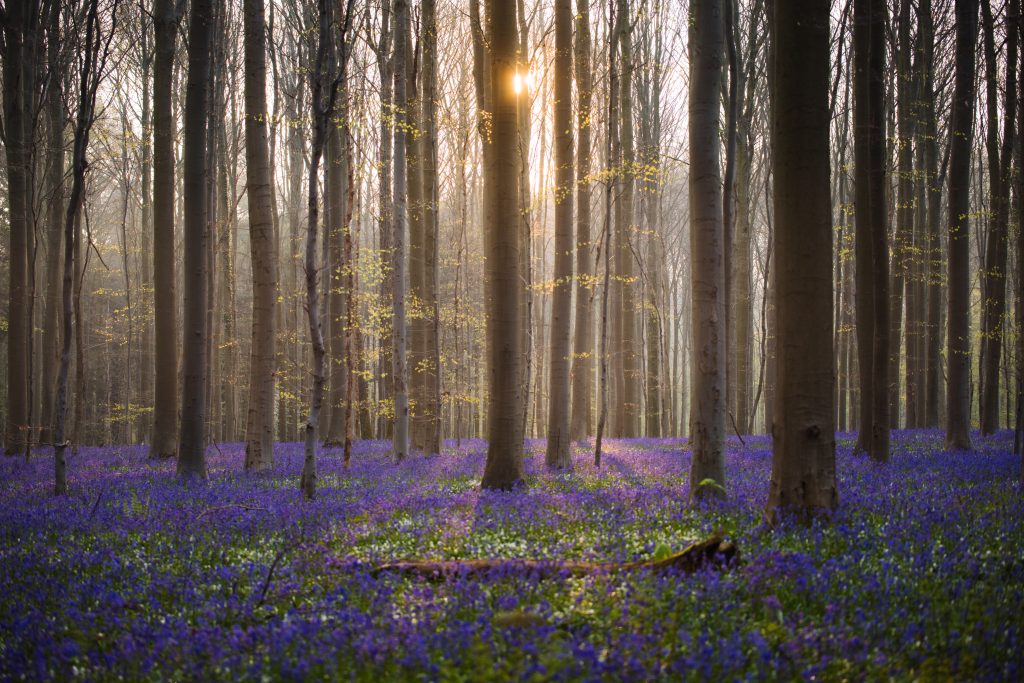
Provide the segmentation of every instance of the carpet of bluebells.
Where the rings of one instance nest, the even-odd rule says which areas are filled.
[[[689,453],[679,440],[610,441],[602,470],[592,469],[590,449],[578,447],[571,475],[545,472],[542,442],[529,443],[527,490],[507,493],[478,490],[486,449],[480,441],[449,442],[443,455],[391,464],[385,442],[359,442],[346,472],[336,451],[321,454],[319,497],[306,503],[297,491],[302,455],[300,444],[280,444],[272,474],[245,475],[241,444],[210,448],[208,484],[178,484],[172,463],[148,461],[145,447],[84,448],[69,460],[71,495],[57,499],[51,495],[52,458],[0,460],[0,680],[260,681],[715,680],[1024,680],[1024,502],[1009,432],[975,443],[975,452],[945,452],[938,431],[897,432],[892,461],[882,468],[852,454],[849,434],[839,439],[838,465],[841,508],[828,525],[766,527],[763,520],[771,457],[766,436],[729,441],[727,500],[687,507]],[[402,558],[539,558],[603,562],[651,558],[719,530],[741,548],[742,564],[690,575],[647,571],[541,578],[513,565],[442,583],[372,571],[379,562]]]

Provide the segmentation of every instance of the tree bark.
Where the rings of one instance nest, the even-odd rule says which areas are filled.
[[[721,121],[720,100],[725,37],[721,3],[712,0],[694,0],[691,13],[690,99],[689,103],[691,248],[693,368],[690,434],[692,457],[690,476],[690,500],[723,495],[725,484],[724,456],[725,446],[725,379],[724,236],[722,206],[722,178],[718,134]]]
[[[831,512],[837,505],[834,423],[835,381],[833,347],[832,223],[829,178],[829,5],[816,0],[795,0],[774,3],[772,36],[774,41],[772,109],[772,142],[776,228],[774,232],[777,298],[776,312],[778,343],[776,408],[774,412],[772,473],[766,515],[773,522],[789,511],[808,516]]]
[[[4,129],[7,172],[9,240],[8,261],[9,284],[7,383],[7,416],[4,435],[4,443],[7,455],[23,454],[29,443],[29,367],[31,324],[28,316],[30,223],[31,213],[30,193],[31,175],[30,165],[32,84],[36,65],[32,62],[30,46],[38,12],[38,0],[9,3],[4,28]]]
[[[47,84],[46,108],[49,150],[46,182],[48,191],[47,220],[46,294],[42,340],[41,424],[40,443],[53,443],[53,427],[56,385],[60,354],[60,332],[58,328],[63,309],[62,294],[61,246],[64,227],[64,128],[65,124],[62,97],[62,78],[52,76]],[[60,54],[59,3],[52,3],[47,30],[47,61],[51,74],[60,74],[63,66]]]
[[[488,419],[488,454],[481,485],[488,489],[509,489],[523,482],[522,399],[523,289],[521,279],[521,255],[522,229],[519,198],[518,99],[513,82],[518,71],[515,5],[510,2],[491,0],[487,3],[487,31],[490,50],[490,92],[492,149],[490,193],[491,221],[485,232],[485,276],[488,318],[487,327],[487,345],[489,380]]]
[[[577,92],[577,128],[578,132],[576,196],[576,295],[575,328],[571,374],[572,386],[570,437],[575,441],[580,441],[590,434],[593,426],[592,402],[594,366],[593,317],[593,300],[595,292],[593,257],[594,251],[591,235],[591,185],[590,181],[592,126],[590,118],[593,93],[589,0],[577,0],[574,67]]]
[[[154,299],[154,419],[150,457],[169,458],[175,456],[177,441],[178,357],[177,341],[178,330],[175,276],[174,202],[175,184],[174,144],[175,130],[172,108],[172,88],[177,22],[173,0],[154,0],[154,27],[155,43],[153,99],[153,257]]]
[[[980,414],[982,435],[990,435],[999,428],[999,375],[1006,310],[1006,277],[1008,253],[1008,226],[1010,202],[1011,162],[1014,146],[1017,99],[1016,73],[1018,36],[1019,8],[1016,0],[1007,1],[1008,16],[1006,26],[1006,79],[1004,91],[1003,131],[1001,147],[998,132],[998,72],[991,1],[987,0],[982,6],[985,40],[988,123],[989,191],[990,203],[988,234],[982,279],[984,295],[982,305]]]
[[[266,97],[266,38],[263,0],[244,0],[245,95],[245,127],[247,182],[253,297],[252,337],[250,361],[245,469],[256,471],[265,470],[273,467],[273,407],[275,374],[277,369],[275,311],[278,282],[278,255],[273,223],[272,186],[272,171],[268,143],[269,118]]]
[[[865,451],[876,461],[887,461],[889,453],[889,320],[887,231],[885,187],[886,181],[884,92],[885,45],[884,38],[885,3],[881,0],[854,0],[854,100],[856,263],[858,350],[861,395],[860,428],[856,450]]]
[[[393,303],[392,336],[394,402],[393,456],[396,461],[402,461],[409,453],[409,415],[408,372],[406,352],[406,294],[408,287],[406,235],[408,215],[408,184],[406,154],[407,117],[409,105],[407,86],[409,51],[409,6],[407,0],[395,0],[395,77],[394,96],[395,102],[393,136],[394,164],[393,179],[394,196],[392,210],[393,232],[392,243]]]
[[[208,292],[209,217],[207,176],[211,171],[208,164],[209,83],[211,76],[212,25],[214,21],[212,0],[191,0],[188,53],[189,63],[185,111],[184,174],[184,229],[185,259],[184,266],[185,288],[184,296],[183,375],[177,475],[182,478],[206,478],[205,453],[207,433],[207,416],[206,387],[209,369],[207,300]]]
[[[572,13],[571,0],[557,0],[555,8],[554,117],[554,146],[555,182],[554,190],[555,222],[554,287],[552,301],[549,376],[549,405],[546,462],[548,467],[556,469],[571,469],[570,406],[570,320],[572,300],[573,258],[573,184],[574,180],[572,120]]]
[[[971,445],[969,432],[970,420],[970,159],[973,136],[975,45],[977,34],[978,0],[955,0],[956,28],[956,52],[950,140],[948,211],[949,222],[948,301],[946,446],[950,449],[969,449]]]

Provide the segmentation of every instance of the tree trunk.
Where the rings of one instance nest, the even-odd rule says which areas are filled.
[[[575,80],[577,88],[577,126],[578,130],[576,204],[576,291],[575,332],[573,344],[571,418],[570,433],[571,439],[578,442],[590,434],[593,426],[592,401],[594,367],[593,360],[593,300],[595,293],[593,257],[594,249],[591,239],[591,186],[589,177],[591,164],[591,106],[593,94],[589,0],[577,0],[575,43]]]
[[[772,475],[766,513],[773,522],[789,511],[805,515],[828,513],[837,506],[834,423],[835,386],[832,317],[832,228],[829,180],[829,5],[813,0],[774,3],[773,24],[774,75],[772,98],[772,142],[776,228],[774,232],[777,294],[776,313],[779,355],[776,376],[777,389],[773,441]]]
[[[1016,75],[1019,10],[1017,0],[1007,2],[1006,43],[1007,47],[1003,137],[1000,150],[998,131],[998,71],[990,0],[986,0],[982,6],[985,40],[988,123],[989,190],[990,204],[988,233],[982,281],[984,295],[982,309],[980,413],[982,436],[994,433],[999,428],[999,375],[1006,310],[1006,278],[1008,251],[1008,226],[1010,199],[1011,159],[1013,153],[1016,118]]]
[[[931,9],[931,0],[921,0],[918,9],[919,36],[921,41],[922,105],[922,117],[921,126],[925,160],[921,175],[926,197],[927,223],[926,253],[927,291],[924,397],[924,427],[935,427],[939,426],[939,398],[942,381],[941,354],[943,328],[942,323],[942,275],[943,265],[940,240],[941,186],[938,176],[938,150],[935,108],[934,75],[934,36]]]
[[[346,152],[348,138],[346,96],[344,89],[341,94],[342,99],[332,117],[327,134],[325,153],[325,238],[328,258],[324,265],[327,288],[327,324],[330,350],[329,359],[329,383],[327,428],[324,440],[327,447],[341,447],[345,441],[345,428],[350,408],[347,402],[349,376],[347,362],[348,351],[346,335],[347,297],[345,282],[346,273],[350,265],[344,258],[343,249],[344,236],[348,229],[345,218],[349,211],[347,198],[348,162]]]
[[[154,0],[154,29],[155,39],[153,105],[153,266],[155,342],[154,347],[154,418],[150,457],[169,458],[175,455],[177,443],[178,360],[178,329],[175,278],[174,198],[175,188],[174,144],[175,128],[172,110],[172,86],[177,24],[173,0]]]
[[[31,0],[8,4],[4,30],[4,127],[7,170],[9,245],[8,253],[9,299],[7,338],[8,353],[7,380],[7,420],[5,425],[4,440],[7,455],[23,454],[29,442],[29,367],[31,323],[28,317],[29,267],[29,244],[31,236],[30,166],[33,90],[31,86],[36,66],[32,61],[29,46],[38,12],[38,2]]]
[[[949,185],[949,210],[948,305],[946,446],[950,449],[970,449],[970,246],[970,158],[973,135],[975,44],[977,34],[978,0],[956,0],[956,53],[950,136]]]
[[[554,113],[554,146],[555,184],[554,188],[555,222],[554,289],[552,297],[551,330],[549,369],[549,405],[546,462],[548,467],[559,469],[571,469],[570,402],[570,319],[572,302],[573,256],[573,184],[574,180],[572,120],[572,14],[571,0],[556,0],[555,13]]]
[[[635,158],[632,88],[633,84],[632,29],[632,16],[628,9],[627,0],[618,0],[621,75],[619,80],[620,94],[620,108],[621,180],[619,202],[616,208],[616,265],[621,297],[619,347],[622,365],[623,393],[620,397],[618,437],[631,438],[639,435],[639,419],[641,403],[640,380],[640,361],[637,318],[637,278],[634,272],[636,259],[632,245],[633,235],[636,231],[634,223]]]
[[[487,345],[489,380],[488,421],[488,453],[482,483],[484,489],[510,489],[523,481],[522,407],[521,402],[522,359],[523,289],[521,279],[521,242],[522,230],[519,201],[518,134],[518,98],[513,82],[518,69],[516,42],[515,6],[510,2],[488,0],[487,27],[490,51],[490,93],[492,149],[489,190],[492,219],[485,232],[485,275],[487,307]]]
[[[46,111],[49,137],[48,144],[47,189],[48,193],[47,222],[46,294],[42,340],[41,424],[40,443],[54,443],[53,430],[56,385],[60,354],[60,332],[58,328],[63,309],[62,292],[61,246],[64,227],[64,130],[65,126],[61,78],[50,78],[47,85]],[[60,73],[63,65],[60,54],[59,3],[52,3],[47,30],[47,61],[51,73]]]
[[[885,185],[886,181],[884,93],[885,44],[884,39],[885,6],[883,0],[854,0],[854,87],[855,187],[857,319],[860,387],[861,387],[860,428],[856,450],[865,451],[876,461],[887,461],[889,453],[889,328],[888,268]]]
[[[441,389],[442,369],[440,361],[440,309],[438,297],[439,263],[439,189],[438,185],[437,74],[438,65],[437,42],[436,0],[422,0],[422,47],[423,63],[420,105],[421,123],[420,147],[423,248],[423,268],[420,293],[423,317],[422,328],[421,363],[423,367],[420,418],[421,425],[419,449],[426,454],[441,453]]]
[[[214,21],[212,0],[191,0],[191,16],[189,26],[188,60],[189,64],[185,111],[184,174],[185,313],[183,343],[183,378],[177,475],[182,478],[205,478],[206,421],[207,417],[206,387],[209,368],[207,307],[208,289],[209,216],[207,178],[212,169],[208,167],[209,84],[211,76],[212,25]]]
[[[410,42],[409,33],[409,6],[407,0],[395,0],[395,99],[393,137],[394,162],[393,234],[392,241],[393,305],[392,334],[394,405],[393,456],[396,461],[404,460],[409,450],[409,418],[408,371],[406,353],[406,293],[408,288],[406,236],[408,215],[407,205],[408,184],[406,156],[407,117],[409,105],[407,82]]]
[[[275,315],[278,281],[278,259],[273,220],[271,159],[268,146],[268,128],[269,120],[266,98],[266,38],[263,0],[244,0],[245,75],[245,128],[247,183],[253,287],[252,339],[250,361],[245,469],[256,471],[265,470],[273,467],[273,415],[274,377],[277,369]]]
[[[690,412],[690,434],[692,454],[690,477],[690,500],[723,494],[725,483],[724,461],[726,408],[725,403],[724,255],[721,170],[718,131],[721,123],[720,98],[725,38],[721,3],[712,0],[695,0],[692,6],[689,116],[690,168],[691,255],[693,362],[692,400]]]
[[[890,426],[898,429],[900,422],[900,391],[901,331],[905,334],[906,362],[909,368],[913,362],[912,300],[913,232],[915,210],[913,196],[913,140],[915,121],[911,110],[913,95],[911,65],[910,22],[910,0],[900,0],[897,28],[898,36],[895,61],[896,96],[897,104],[896,155],[897,159],[896,182],[897,187],[895,236],[892,251],[892,289],[890,297],[890,372],[888,385]],[[911,385],[907,384],[907,407],[909,412]],[[903,331],[904,306],[907,312],[907,325]]]
[[[392,186],[392,150],[393,138],[390,120],[392,115],[394,76],[394,58],[390,56],[394,30],[391,21],[392,0],[383,0],[381,11],[381,30],[376,49],[378,73],[381,85],[378,160],[378,184],[379,242],[383,273],[381,280],[379,296],[384,305],[393,300],[394,275],[391,270],[392,258],[392,213],[393,207]],[[386,411],[381,408],[393,399],[393,362],[390,343],[391,336],[390,321],[383,315],[379,330],[379,347],[377,373],[377,412],[378,416],[377,435],[381,439],[390,434],[391,422],[385,419]]]

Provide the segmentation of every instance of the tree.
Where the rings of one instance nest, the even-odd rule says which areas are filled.
[[[346,187],[349,173],[348,164],[347,94],[344,88],[329,121],[325,146],[325,248],[326,290],[324,299],[329,343],[329,375],[328,412],[324,446],[337,447],[345,444],[346,428],[350,411],[347,400],[350,378],[348,370],[349,351],[346,332],[348,313],[345,279],[351,264],[345,261],[343,244],[348,227],[347,218],[349,211]],[[339,56],[339,48],[332,44],[329,59],[332,73],[335,68],[345,69],[343,65],[334,66]]]
[[[409,8],[407,0],[395,0],[394,7],[395,16],[394,93],[395,104],[393,130],[393,186],[394,190],[392,212],[393,229],[392,244],[393,309],[392,332],[394,418],[393,439],[393,458],[399,462],[409,454],[409,411],[407,349],[407,328],[405,302],[408,286],[406,237],[408,216],[407,200],[408,186],[406,155],[406,126],[409,102],[408,90],[409,30]]]
[[[175,278],[174,198],[175,188],[174,137],[174,119],[172,111],[172,90],[177,18],[173,0],[154,0],[153,14],[155,43],[154,48],[153,118],[153,262],[155,335],[154,348],[154,419],[150,457],[169,458],[175,456],[177,437],[178,365],[178,332]]]
[[[29,291],[30,191],[31,178],[30,153],[35,65],[32,61],[32,52],[39,12],[39,0],[27,0],[8,3],[0,16],[4,34],[3,56],[4,70],[4,129],[7,170],[9,232],[8,270],[9,284],[7,391],[7,416],[4,435],[6,454],[11,455],[24,452],[30,445],[29,412],[29,364],[31,328],[29,317]]]
[[[554,122],[555,138],[555,243],[554,292],[552,298],[552,323],[549,374],[549,411],[546,462],[549,467],[563,469],[571,468],[570,399],[570,319],[572,299],[573,251],[573,156],[571,76],[572,72],[572,15],[571,0],[557,0],[555,8]]]
[[[438,256],[439,238],[438,135],[437,119],[438,79],[436,0],[423,0],[421,8],[423,62],[420,107],[421,134],[419,138],[422,188],[421,193],[423,265],[420,287],[421,304],[424,315],[420,355],[423,368],[419,442],[417,446],[424,454],[440,453],[442,444],[441,433],[441,405],[440,308],[438,298],[439,260]]]
[[[724,490],[725,412],[724,258],[724,238],[722,204],[722,177],[718,135],[721,120],[720,99],[725,38],[721,3],[714,0],[695,0],[692,6],[689,115],[690,165],[690,224],[692,303],[692,397],[690,413],[690,433],[692,456],[690,476],[690,495],[692,500],[721,494]]]
[[[55,495],[67,493],[65,452],[67,445],[65,434],[68,377],[72,338],[72,303],[74,250],[84,199],[86,173],[88,168],[87,153],[91,131],[95,118],[96,95],[103,78],[111,41],[115,31],[117,0],[111,9],[112,23],[105,40],[101,29],[98,0],[90,0],[85,9],[85,38],[79,65],[78,104],[76,114],[72,152],[71,184],[64,226],[64,259],[62,289],[62,346],[57,379],[54,433],[55,477]]]
[[[47,30],[47,65],[50,75],[46,88],[46,110],[48,129],[49,160],[47,167],[47,247],[45,277],[47,281],[42,344],[41,423],[40,443],[53,443],[52,432],[55,402],[54,398],[59,361],[59,319],[62,310],[61,247],[64,224],[64,167],[65,163],[64,142],[65,123],[61,73],[63,62],[60,53],[60,3],[50,3]]]
[[[317,465],[316,458],[319,421],[326,379],[325,368],[325,351],[321,317],[317,250],[319,210],[318,175],[339,88],[343,85],[344,69],[336,70],[331,57],[334,24],[328,0],[318,0],[317,19],[317,33],[310,82],[313,134],[310,151],[308,180],[307,223],[304,264],[306,292],[306,310],[313,357],[311,394],[308,414],[304,429],[304,460],[300,481],[300,487],[306,499],[313,499],[316,493],[317,479]],[[353,0],[348,0],[339,31],[343,40],[347,36],[351,21]]]
[[[593,89],[589,0],[577,0],[574,67],[577,92],[577,126],[578,132],[576,193],[576,292],[575,329],[571,375],[572,387],[570,437],[575,441],[582,440],[590,431],[592,424],[593,351],[593,306],[594,286],[593,247],[591,243],[591,188],[590,179],[592,126],[590,118]]]
[[[184,116],[184,281],[183,369],[177,470],[180,478],[206,478],[205,454],[207,431],[207,376],[209,371],[207,302],[209,283],[208,257],[209,247],[209,214],[207,177],[210,172],[207,150],[210,104],[209,83],[211,75],[213,0],[191,0],[188,51],[188,70]]]
[[[884,30],[886,8],[884,0],[854,0],[854,132],[856,252],[856,319],[861,400],[860,407],[860,428],[856,450],[867,452],[873,460],[886,461],[889,455],[889,319],[886,178],[884,88],[885,51]]]
[[[1004,91],[1003,135],[1000,149],[998,99],[998,66],[994,36],[995,32],[990,0],[981,4],[984,29],[984,43],[986,62],[987,137],[986,146],[988,152],[990,212],[984,266],[982,273],[982,288],[980,401],[981,434],[993,434],[999,427],[999,376],[1006,310],[1006,291],[1008,248],[1008,226],[1010,202],[1011,163],[1014,147],[1017,99],[1016,75],[1019,11],[1018,0],[1009,0],[1006,4],[1008,12],[1006,27],[1006,79]]]
[[[275,308],[278,283],[277,263],[278,259],[273,220],[271,167],[267,134],[269,119],[266,97],[266,38],[263,0],[244,0],[245,66],[245,118],[247,189],[249,205],[250,246],[252,259],[253,312],[248,405],[248,418],[246,426],[246,469],[257,470],[267,469],[273,465],[273,414],[274,376],[276,371]]]
[[[772,473],[767,509],[768,520],[776,520],[788,510],[808,514],[832,511],[837,505],[835,464],[832,284],[832,228],[829,177],[829,5],[819,0],[795,0],[774,3],[772,25],[774,71],[771,108],[775,219],[774,246],[777,291],[776,316],[777,349],[776,404],[774,413]]]
[[[518,72],[516,41],[515,7],[513,3],[490,0],[487,9],[487,30],[490,49],[490,97],[492,129],[492,162],[488,201],[491,205],[492,219],[485,231],[485,278],[488,319],[487,328],[487,348],[489,383],[488,420],[488,453],[482,481],[482,488],[510,489],[523,481],[523,453],[520,424],[521,420],[522,310],[523,292],[520,279],[521,237],[517,165],[518,103],[514,80]]]
[[[616,322],[617,356],[621,362],[621,394],[617,397],[616,412],[617,419],[616,434],[620,437],[631,438],[639,435],[641,393],[637,313],[637,281],[632,240],[634,231],[634,199],[636,183],[634,131],[633,122],[633,64],[632,39],[633,23],[626,0],[618,0],[618,35],[621,70],[619,81],[620,114],[619,135],[621,152],[620,167],[615,170],[622,175],[616,206],[615,264],[619,294],[619,315]]]
[[[977,34],[978,0],[956,0],[955,7],[956,22],[954,88],[951,113],[948,206],[948,301],[946,446],[950,449],[967,449],[971,447],[969,432],[970,422],[970,182],[971,147],[973,136],[975,47]]]

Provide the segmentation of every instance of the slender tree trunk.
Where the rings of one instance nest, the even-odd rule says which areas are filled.
[[[591,240],[591,185],[590,180],[592,127],[590,118],[593,93],[589,0],[577,0],[575,43],[575,79],[577,90],[577,128],[578,132],[576,197],[576,291],[575,332],[573,345],[571,417],[570,436],[575,441],[580,441],[592,432],[593,421],[592,415],[593,367],[593,299],[596,292],[592,261],[594,250]]]
[[[407,82],[410,42],[409,33],[409,6],[407,0],[395,0],[395,102],[393,136],[394,166],[393,236],[392,241],[393,304],[392,335],[394,394],[393,458],[401,462],[409,453],[409,416],[408,371],[406,353],[406,294],[408,287],[406,236],[408,215],[408,184],[406,156],[406,142],[409,101]]]
[[[942,278],[943,264],[940,241],[941,185],[938,176],[938,151],[934,83],[934,36],[931,9],[931,0],[920,0],[918,8],[918,31],[921,43],[922,103],[922,119],[921,126],[925,160],[921,175],[926,195],[927,225],[926,251],[927,299],[925,355],[924,426],[936,428],[939,424],[939,399],[943,376],[941,365],[942,330]]]
[[[883,0],[854,0],[854,100],[856,193],[855,200],[857,275],[857,312],[859,371],[861,389],[860,432],[856,449],[865,451],[876,461],[887,461],[889,453],[889,378],[890,314],[885,186],[886,181],[884,94],[885,45],[884,40],[885,6]]]
[[[632,248],[633,235],[636,231],[634,222],[635,154],[633,116],[633,98],[632,14],[628,11],[627,0],[619,0],[619,31],[621,74],[619,81],[620,92],[621,192],[616,215],[616,262],[621,294],[619,352],[621,357],[623,377],[619,432],[620,437],[635,437],[639,435],[639,419],[641,404],[640,379],[640,350],[642,346],[638,338],[637,309],[637,278],[634,271],[636,259]]]
[[[912,273],[914,208],[913,199],[913,131],[915,123],[911,110],[913,93],[912,86],[910,29],[911,15],[910,0],[900,0],[897,28],[898,37],[895,60],[896,97],[897,101],[896,155],[897,159],[896,182],[897,187],[895,235],[892,250],[892,290],[890,294],[890,373],[887,387],[890,425],[898,429],[900,422],[900,388],[901,334],[905,333],[906,361],[909,367],[912,363],[911,349],[913,338],[910,315],[904,331],[902,324],[905,306],[909,314],[912,306],[911,289],[913,285]],[[913,388],[908,384],[905,389],[910,392]],[[908,393],[907,404],[911,402]]]
[[[31,59],[30,43],[38,10],[37,0],[9,3],[4,28],[4,127],[7,168],[9,247],[7,251],[9,283],[8,291],[9,301],[7,325],[7,420],[5,425],[4,442],[7,455],[23,454],[29,442],[29,367],[31,324],[28,315],[30,221],[31,217],[30,186],[32,180],[30,169],[32,83],[35,67]]]
[[[383,0],[381,10],[381,30],[376,49],[378,73],[381,85],[378,160],[378,200],[380,247],[383,275],[381,279],[379,297],[382,302],[393,302],[394,275],[391,270],[393,225],[392,220],[393,201],[392,192],[392,152],[393,136],[390,121],[393,114],[394,58],[390,57],[394,31],[391,22],[393,0]],[[391,321],[383,315],[380,327],[377,380],[378,416],[377,437],[385,437],[391,433],[391,421],[384,419],[386,412],[380,408],[393,400],[393,362],[391,350]]]
[[[420,154],[422,169],[422,189],[423,269],[421,293],[424,316],[422,358],[424,369],[423,377],[422,438],[419,449],[426,454],[440,453],[442,444],[441,423],[441,390],[442,370],[440,354],[440,306],[438,297],[439,277],[439,212],[437,103],[438,72],[436,0],[424,0],[421,7],[422,19],[423,65],[422,78]]]
[[[50,78],[47,85],[46,110],[49,137],[48,146],[47,186],[48,190],[47,221],[46,295],[42,340],[41,429],[40,443],[54,443],[53,430],[56,384],[60,353],[58,324],[63,311],[62,288],[61,243],[64,226],[64,128],[65,124],[62,95],[62,78]],[[60,73],[63,65],[60,54],[59,3],[52,3],[47,30],[47,53],[48,67],[53,75]]]
[[[829,182],[829,6],[814,0],[794,0],[774,3],[772,35],[774,39],[772,125],[773,172],[775,180],[774,204],[777,226],[774,234],[778,293],[776,312],[779,348],[771,482],[766,513],[769,520],[776,520],[788,510],[810,515],[831,512],[838,503],[835,467],[834,406],[835,394],[832,316],[832,227]]]
[[[723,291],[724,307],[723,331],[726,359],[725,366],[726,410],[735,421],[736,402],[735,369],[728,360],[733,357],[736,349],[734,320],[735,316],[734,279],[732,256],[736,217],[736,190],[737,122],[740,93],[737,80],[739,72],[736,29],[738,8],[736,0],[727,0],[723,3],[727,81],[725,140],[725,153],[723,183],[723,267],[725,278]]]
[[[690,433],[692,456],[690,476],[690,500],[723,494],[725,483],[724,459],[726,410],[725,397],[724,256],[724,237],[722,207],[722,174],[717,132],[721,123],[719,96],[721,91],[725,37],[721,3],[711,0],[695,0],[692,6],[689,121],[690,156],[691,268],[692,292],[693,376]]]
[[[206,421],[207,417],[206,388],[209,369],[208,344],[208,279],[209,225],[207,177],[211,170],[208,166],[208,123],[210,107],[208,86],[211,76],[212,25],[214,20],[212,0],[191,0],[188,53],[189,64],[185,111],[184,178],[185,309],[183,351],[183,376],[178,461],[178,475],[182,478],[205,478]]]
[[[555,469],[571,468],[570,403],[570,321],[572,300],[573,258],[573,188],[574,181],[572,119],[572,14],[571,0],[557,0],[555,8],[554,121],[555,138],[554,142],[555,184],[554,188],[555,224],[554,290],[552,298],[548,426],[546,464]]]
[[[998,71],[990,0],[982,5],[985,39],[988,121],[988,136],[990,217],[983,273],[982,340],[982,357],[980,403],[981,433],[988,436],[999,428],[999,375],[1006,310],[1006,277],[1008,253],[1008,230],[1011,174],[1011,158],[1014,148],[1017,99],[1016,75],[1019,10],[1016,0],[1007,1],[1008,16],[1006,27],[1007,45],[1005,96],[1003,118],[1004,127],[1000,152],[998,129]]]
[[[348,136],[346,94],[343,88],[340,101],[329,123],[325,151],[325,183],[327,195],[325,199],[325,241],[328,259],[324,266],[327,286],[327,325],[330,348],[329,365],[328,424],[324,439],[326,447],[338,447],[345,443],[345,428],[350,408],[347,402],[349,378],[347,360],[348,354],[346,334],[347,308],[346,273],[350,265],[344,258],[343,244],[348,227],[344,219],[348,212],[347,184],[349,171],[346,152]]]
[[[973,134],[975,46],[978,16],[978,0],[955,0],[956,28],[956,53],[951,125],[949,172],[949,210],[948,305],[946,446],[950,449],[970,449],[970,246],[970,159]]]
[[[488,421],[488,453],[482,483],[484,489],[510,489],[523,481],[522,407],[522,359],[523,289],[521,279],[521,245],[522,229],[519,198],[518,125],[518,95],[512,85],[518,66],[516,43],[515,7],[512,2],[488,0],[487,29],[490,52],[489,104],[491,108],[492,137],[491,180],[489,187],[492,221],[485,233],[485,277],[488,318],[487,343],[489,382]]]
[[[172,108],[172,86],[177,24],[173,0],[154,0],[154,18],[155,50],[154,58],[153,115],[153,257],[155,342],[154,347],[154,419],[150,456],[160,458],[169,458],[175,455],[177,443],[178,357],[177,339],[178,335],[177,306],[175,279],[174,197],[175,189],[174,143],[175,129]]]
[[[274,378],[277,368],[275,315],[278,281],[278,258],[273,219],[271,159],[268,144],[268,129],[269,119],[266,98],[266,37],[263,0],[244,0],[245,73],[245,128],[247,181],[253,297],[252,336],[250,362],[245,469],[258,471],[273,467],[273,416]]]

